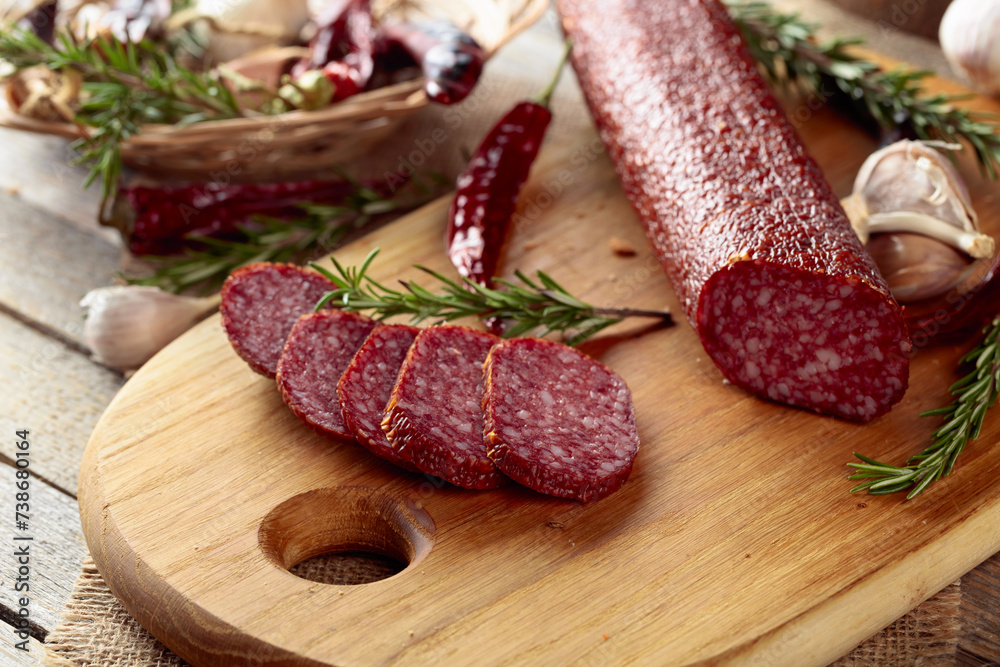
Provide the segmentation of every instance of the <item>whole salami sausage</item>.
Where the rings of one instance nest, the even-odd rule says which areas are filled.
[[[769,399],[864,423],[884,413],[903,396],[907,386],[910,344],[900,311],[876,267],[856,237],[836,197],[764,82],[729,15],[718,0],[557,0],[565,31],[574,43],[572,61],[604,143],[626,193],[708,354],[731,382]]]
[[[630,473],[639,443],[631,394],[623,379],[602,364],[571,347],[542,339],[522,338],[505,340],[493,347],[484,366],[484,429],[488,454],[500,470],[515,481],[542,493],[575,499],[585,502],[606,496],[621,487]]]
[[[311,311],[324,294],[337,288],[332,282],[318,273],[290,264],[261,262],[245,266],[233,272],[222,286],[220,307],[222,324],[235,351],[255,371],[268,377],[275,378],[278,361],[287,337],[300,316]]]

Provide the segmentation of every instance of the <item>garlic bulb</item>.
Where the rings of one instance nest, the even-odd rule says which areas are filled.
[[[949,144],[903,140],[873,153],[863,164],[856,178],[852,195],[841,201],[859,238],[866,243],[897,300],[910,302],[938,296],[955,287],[970,275],[971,259],[991,258],[995,251],[994,239],[977,231],[977,222],[968,191],[955,167],[934,147],[959,148]],[[965,256],[951,249],[959,249]]]
[[[45,121],[71,122],[75,119],[82,83],[82,77],[79,72],[69,68],[56,72],[43,65],[37,65],[14,72],[4,90],[9,105],[21,115]]]
[[[194,6],[176,13],[169,20],[168,27],[172,29],[197,21],[207,33],[208,42],[207,53],[213,62],[226,62],[263,47],[292,43],[310,19],[307,0],[198,0]]]
[[[98,360],[113,368],[125,370],[138,368],[166,345],[217,307],[219,303],[219,295],[203,298],[179,296],[153,287],[135,286],[115,286],[95,289],[87,293],[80,303],[87,311],[84,333],[85,340]]]
[[[953,0],[944,14],[939,29],[939,41],[944,54],[953,68],[966,76],[975,84],[990,93],[1000,93],[1000,0]]]
[[[975,259],[994,255],[995,244],[992,238],[978,232],[976,218],[967,189],[957,171],[944,155],[935,150],[934,146],[955,149],[960,146],[931,142],[902,140],[873,153],[863,164],[855,180],[852,195],[842,202],[860,239],[866,243],[870,234],[881,232],[910,232],[929,236],[962,250]]]

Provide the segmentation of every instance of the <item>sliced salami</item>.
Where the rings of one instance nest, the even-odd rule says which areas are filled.
[[[557,0],[564,29],[573,42],[573,64],[609,156],[655,251],[704,347],[724,375],[735,384],[773,400],[864,423],[884,413],[903,397],[908,379],[910,343],[902,316],[875,264],[860,243],[834,193],[767,86],[724,5],[718,0]]]
[[[257,372],[271,378],[275,377],[278,362],[286,339],[300,316],[313,310],[315,305],[326,292],[335,289],[334,284],[320,274],[290,264],[272,263],[256,263],[238,269],[231,274],[222,287],[220,309],[223,326],[235,351]]]
[[[400,369],[408,351],[419,331],[416,327],[404,325],[381,325],[372,330],[359,349],[337,385],[337,392],[343,412],[343,419],[347,427],[364,447],[380,458],[410,470],[417,470],[414,466],[402,458],[392,447],[381,427],[382,420]]]
[[[488,455],[502,472],[518,483],[545,494],[576,499],[585,502],[603,497],[618,489],[627,479],[639,447],[639,441],[630,391],[623,379],[602,364],[573,348],[542,339],[524,338],[503,341],[491,349],[484,368],[485,387],[483,399],[484,427]]]
[[[473,489],[496,488],[507,481],[487,455],[483,434],[483,415],[481,407],[483,388],[482,367],[491,347],[499,341],[497,337],[460,326],[435,326],[420,331],[410,348],[393,389],[382,427],[397,454],[423,472],[437,476],[457,486]]]
[[[294,326],[286,342],[277,366],[276,382],[285,402],[302,421],[324,435],[349,439],[354,437],[344,422],[342,410],[337,393],[337,384],[350,363],[354,355],[376,324],[373,320],[358,314],[335,310],[325,310],[301,316]]]

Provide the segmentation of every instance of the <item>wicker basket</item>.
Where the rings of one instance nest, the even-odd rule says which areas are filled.
[[[137,171],[161,177],[203,179],[210,174],[238,166],[240,178],[252,180],[285,179],[319,171],[350,160],[366,152],[369,147],[392,134],[404,118],[428,104],[419,79],[364,92],[317,111],[295,111],[277,115],[203,122],[181,127],[169,125],[146,125],[122,147],[123,163]],[[424,20],[430,18],[447,18],[470,33],[490,54],[545,13],[549,0],[422,0],[418,2],[375,2],[375,14],[385,19]],[[5,94],[0,101],[0,126],[76,139],[92,130],[70,123],[40,121],[14,112]]]

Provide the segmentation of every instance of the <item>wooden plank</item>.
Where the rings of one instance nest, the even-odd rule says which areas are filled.
[[[997,600],[1000,595],[1000,554],[997,554],[963,577],[961,585],[962,593],[961,615],[962,625],[961,650],[968,656],[979,660],[983,663],[1000,664],[1000,611]]]
[[[47,337],[0,313],[0,403],[0,455],[12,462],[16,452],[9,434],[18,429],[30,429],[33,439],[32,470],[72,494],[76,493],[79,463],[90,433],[107,404],[123,383],[122,376],[96,364],[52,338]],[[0,496],[4,493],[0,480]]]
[[[86,552],[75,499],[45,483],[35,473],[35,457],[43,453],[48,443],[36,432],[31,432],[29,493],[28,530],[20,530],[15,526],[16,494],[20,492],[16,487],[15,467],[0,463],[0,518],[3,522],[1,533],[4,537],[1,562],[5,581],[0,590],[0,614],[9,624],[19,608],[19,599],[26,593],[14,590],[13,580],[20,565],[14,561],[14,551],[27,546],[28,552],[29,617],[34,636],[42,638],[58,624],[61,612],[70,594]],[[13,442],[13,431],[3,429],[4,442]],[[31,537],[31,540],[14,540],[13,537]]]
[[[95,185],[84,191],[82,187],[87,171],[85,167],[68,165],[75,155],[66,139],[4,128],[0,128],[0,143],[3,147],[3,158],[0,162],[0,181],[6,194],[16,194],[28,204],[55,217],[68,222],[84,231],[98,231],[106,240],[112,241],[118,233],[114,229],[98,227],[98,209],[101,189]]]
[[[13,628],[7,628],[0,624],[0,634],[4,635],[0,645],[0,663],[6,667],[32,667],[45,665],[45,648],[43,644],[33,637],[28,637],[28,651],[19,650],[15,646],[15,642],[20,643],[22,640],[13,635]]]
[[[83,311],[79,306],[80,299],[90,289],[111,284],[119,266],[119,249],[98,234],[82,230],[35,208],[8,194],[0,193],[0,306],[82,344]]]

